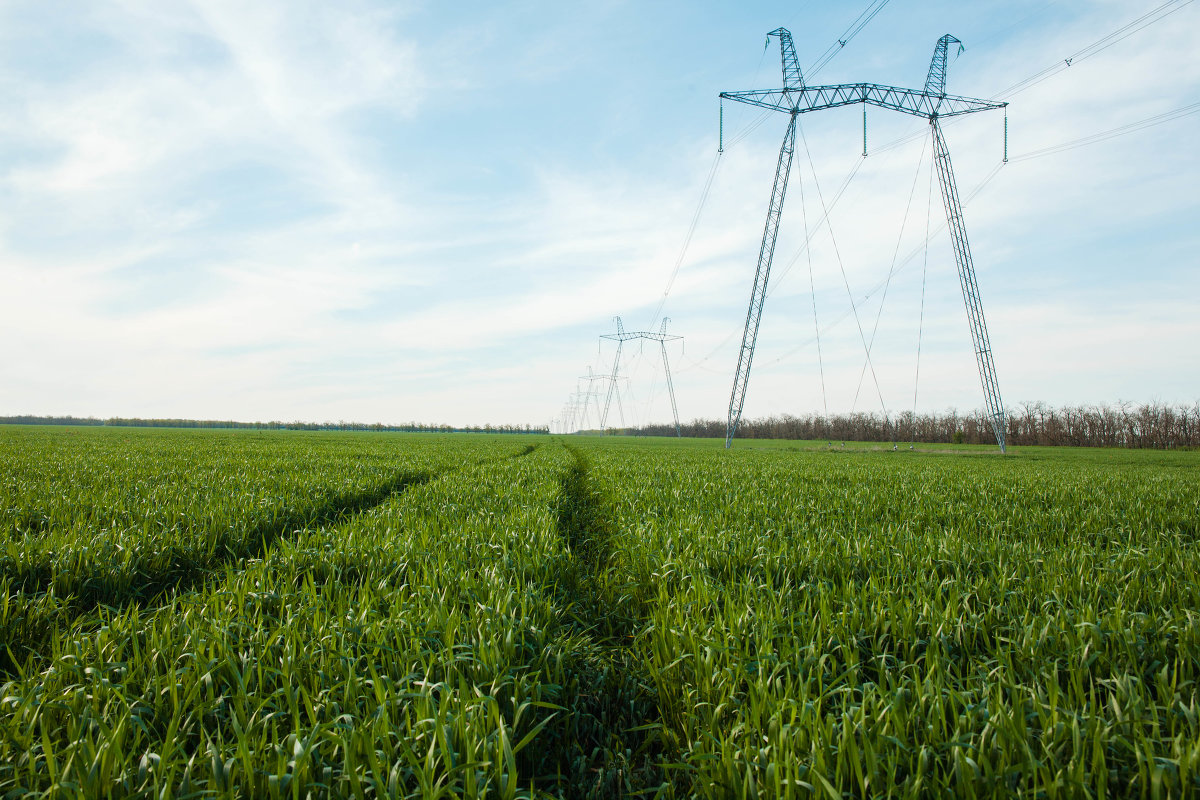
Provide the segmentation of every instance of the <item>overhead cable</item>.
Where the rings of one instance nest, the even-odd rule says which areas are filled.
[[[895,275],[899,253],[921,170],[924,163],[926,147],[923,147],[913,179],[912,185],[900,228],[893,254],[893,258],[886,281],[869,342],[867,347],[868,361],[864,361],[852,405],[852,410],[856,405],[858,400],[869,361],[869,355],[874,345],[892,277]]]
[[[1163,19],[1190,4],[1194,0],[1169,0],[1163,4],[1059,61],[993,95],[991,99],[1003,97],[1007,98],[1026,90],[1056,74],[1069,68],[1075,63],[1086,59],[1112,46],[1139,31]]]
[[[873,0],[863,12],[851,24],[847,29],[807,70],[804,74],[806,78],[810,78],[818,72],[832,60],[887,4],[890,0]]]
[[[890,0],[873,0],[867,7],[851,24],[803,74],[806,80],[810,79],[826,65],[875,17]],[[759,115],[733,136],[725,146],[727,148],[735,145],[744,139],[761,125],[771,114],[770,108]],[[762,62],[760,58],[759,69]]]
[[[652,328],[658,320],[667,299],[670,293],[688,250],[709,195],[720,165],[722,152],[718,152],[714,158],[702,190],[700,198],[691,220],[682,246],[660,300],[648,327]]]
[[[841,273],[849,302],[865,352],[865,356],[876,388],[885,421],[889,418],[888,412],[870,355],[870,348],[867,343],[862,324],[853,296],[833,230],[830,218],[830,209],[825,203],[820,187],[815,167],[802,126],[798,126],[817,193],[824,215],[824,219],[830,238],[831,245]]]
[[[1152,127],[1200,112],[1200,101],[1191,104],[1136,121],[1110,130],[1021,154],[1010,159],[1010,161],[1019,162],[1048,155],[1052,155],[1073,149],[1105,141]]]

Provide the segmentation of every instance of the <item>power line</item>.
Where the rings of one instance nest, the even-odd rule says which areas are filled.
[[[843,280],[847,295],[865,353],[866,360],[872,375],[883,412],[884,420],[888,419],[888,413],[870,355],[870,348],[867,343],[858,312],[835,238],[829,215],[829,209],[825,204],[808,144],[802,126],[800,131],[818,197],[824,213],[824,219],[830,238],[831,243]]]
[[[854,165],[845,177],[829,203],[828,210],[817,221],[811,230],[806,227],[805,239],[801,246],[784,267],[777,275],[775,285],[766,293],[769,299],[782,284],[782,280],[788,274],[799,259],[801,255],[808,251],[811,246],[811,241],[818,234],[820,226],[825,222],[827,214],[832,212],[857,174],[865,162],[864,158],[856,156]]]
[[[917,411],[920,359],[923,334],[923,324],[925,305],[928,264],[928,255],[930,235],[931,210],[933,178],[935,170],[930,169],[929,182],[927,197],[927,210],[921,290],[916,359],[914,374],[913,409],[914,417]],[[915,427],[912,435],[915,441]],[[987,180],[994,176],[995,171]],[[969,203],[970,198],[965,202]]]
[[[1194,0],[1170,0],[1151,11],[1102,37],[1071,55],[1027,77],[1005,89],[993,95],[989,99],[1008,97],[1026,90],[1068,69],[1072,64],[1089,58],[1190,4]],[[919,130],[873,148],[873,152],[880,153],[923,138],[925,134],[925,130]],[[945,120],[942,124],[950,124],[956,120]],[[1029,153],[1023,157],[1032,157]]]
[[[863,381],[869,361],[869,355],[875,341],[886,300],[892,277],[895,273],[895,269],[899,253],[921,170],[924,163],[925,148],[923,148],[914,174],[913,181],[894,250],[892,262],[884,288],[869,342],[867,348],[868,360],[864,362],[851,408],[854,409],[861,391]]]
[[[650,328],[657,321],[672,288],[688,250],[720,166],[722,154],[719,150],[714,159],[704,184],[698,204],[692,217],[679,254],[674,264],[671,274],[650,322]]]
[[[1059,61],[993,95],[991,99],[999,97],[1010,97],[1026,90],[1079,62],[1097,54],[1190,4],[1194,0],[1169,0],[1163,4]]]
[[[810,78],[818,72],[832,60],[845,46],[852,39],[885,7],[890,0],[873,0],[863,12],[856,18],[842,35],[809,67],[805,73],[806,78]]]
[[[722,151],[718,150],[701,193],[701,198],[691,221],[682,247],[662,296],[651,320],[651,326],[658,320],[685,257],[707,199],[720,164]],[[816,74],[885,7],[890,0],[873,0],[867,7],[851,24],[847,29],[808,70],[809,77]],[[770,114],[770,110],[766,110],[731,139],[728,146],[734,146],[763,124]],[[839,190],[833,201],[835,205],[852,176],[850,175]],[[763,64],[760,57],[759,70]]]
[[[993,96],[1011,95],[1025,90],[1068,68],[1072,64],[1097,54],[1190,4],[1193,0],[1170,0],[1092,43],[1059,62],[1028,77]],[[1019,155],[1010,160],[1018,162],[1063,152],[1132,133],[1200,112],[1200,103],[1194,103],[1106,131]],[[937,236],[947,225],[941,222],[934,231],[928,232],[926,242],[890,269],[888,275],[865,295],[864,299],[871,297],[927,247],[928,238]],[[710,352],[699,359],[684,358],[690,363],[677,371],[682,372],[697,369],[722,374],[704,365],[734,338],[737,330],[731,330],[730,334]],[[870,5],[848,30],[849,35],[855,35],[887,4],[884,0]],[[997,163],[984,179],[964,197],[964,204],[971,203],[1001,171],[1004,163]],[[923,138],[926,134],[922,129],[872,149],[877,153],[895,148]],[[762,124],[770,114],[766,110],[729,141],[728,146],[737,144]],[[842,49],[847,38],[842,38],[836,47],[832,46],[809,68],[809,75],[814,74]],[[826,210],[827,215],[862,165],[856,158],[856,163]],[[783,278],[809,245],[807,240],[778,277]],[[811,340],[781,355],[772,363],[777,363],[810,345]],[[823,328],[827,333],[852,313],[848,310]]]
[[[1009,158],[1011,163],[1017,163],[1086,146],[1133,133],[1200,112],[1200,101],[1139,120],[1113,129],[1026,153]],[[888,281],[907,267],[928,246],[924,244],[911,251],[893,267],[886,276],[863,295],[865,301],[885,287]],[[967,205],[977,198],[1002,170],[1005,164],[998,161],[979,183],[963,196],[963,204]],[[687,359],[689,364],[678,372],[700,369],[718,374],[723,374],[702,365],[717,354],[735,335],[734,331],[708,354],[699,359]],[[847,176],[829,207],[830,212],[863,163],[863,159],[856,158],[855,166]],[[777,364],[815,343],[815,337],[787,351],[768,363]],[[807,240],[780,273],[780,280],[799,259],[809,245]],[[821,328],[820,332],[829,333],[851,314],[849,310]],[[874,149],[878,152],[927,135],[923,130],[917,135]],[[943,220],[929,234],[929,238],[936,238],[947,226]],[[771,294],[780,287],[777,281]]]
[[[890,0],[873,0],[851,24],[804,73],[805,80],[810,79],[825,66],[877,15]],[[769,108],[755,118],[733,136],[725,146],[727,149],[739,143],[761,126],[770,115]],[[760,58],[759,67],[755,73],[756,78],[762,65],[762,58]],[[764,47],[764,56],[768,48]]]
[[[731,138],[724,146],[726,150],[738,144],[748,136],[760,127],[771,114],[770,109],[764,111],[755,118]]]
[[[1010,158],[1010,163],[1017,163],[1105,141],[1152,127],[1200,112],[1200,101],[1102,132],[1026,153]],[[927,233],[925,242],[894,265],[887,275],[863,295],[865,301],[883,288],[897,274],[901,272],[919,255],[927,251],[928,241],[938,236],[946,227],[944,220]],[[685,358],[689,364],[675,371],[682,373],[697,369],[715,374],[725,374],[720,370],[710,368],[704,365],[726,346],[738,332],[732,328],[730,334],[705,355],[698,359]],[[787,351],[768,363],[777,364],[818,341],[822,331],[827,335],[852,313],[847,311],[817,330],[814,337]],[[1004,163],[998,161],[982,180],[970,191],[964,195],[963,204],[968,205],[977,198],[1002,170]],[[812,237],[816,235],[815,228],[794,256],[780,273],[777,282],[768,296],[778,289],[781,281],[808,248]],[[843,181],[828,208],[832,211],[865,160],[857,157],[854,166]],[[877,153],[925,137],[925,130],[873,149]],[[823,216],[816,224],[818,228],[825,221]]]
[[[807,206],[804,195],[802,178],[799,182],[801,198],[801,209],[803,221],[805,245],[804,249],[807,255],[807,262],[810,287],[810,293],[817,347],[818,362],[824,413],[828,415],[827,393],[823,369],[823,359],[820,342],[820,332],[815,289],[815,282],[812,265],[811,248],[808,244],[811,237],[807,217]],[[837,197],[833,200],[836,204]],[[840,197],[840,190],[837,196]],[[780,284],[776,282],[776,287]]]
[[[905,258],[901,259],[888,274],[864,293],[862,298],[864,303],[885,287],[888,281],[901,272],[928,247],[923,243],[906,254]],[[1001,172],[998,168],[993,170],[973,190],[966,195],[968,199],[963,202],[964,206],[969,204],[969,199],[977,196]],[[768,364],[777,364],[806,348],[814,342],[812,338],[781,354]],[[848,309],[822,328],[822,332],[826,335],[852,314]],[[947,228],[947,223],[944,219],[927,235],[927,239],[936,237]],[[711,355],[702,360],[707,360]]]
[[[1194,0],[1170,0],[1068,56],[993,95],[989,99],[1012,96],[1064,71],[1074,64],[1095,55],[1189,5]],[[873,152],[878,153],[921,139],[926,135],[923,129],[873,148]],[[731,140],[731,145],[742,140],[761,124],[771,113],[767,109]]]
[[[1012,164],[1048,155],[1052,155],[1132,133],[1200,112],[1200,101],[1096,134],[1033,151],[1010,158]],[[910,252],[881,280],[862,296],[866,300],[885,287],[892,277],[905,269],[928,245],[924,244]],[[963,204],[967,205],[979,195],[1001,171],[1005,164],[999,161],[985,177],[969,192],[964,196]],[[769,363],[776,364],[813,344],[814,339],[810,339],[787,351]],[[847,311],[822,328],[824,333],[828,333],[851,314]],[[947,226],[943,221],[927,235],[927,239],[936,238]],[[693,364],[702,363],[707,357]]]
[[[1010,161],[1019,162],[1048,155],[1052,155],[1085,146],[1102,142],[1152,127],[1200,112],[1200,101],[1191,104],[1136,121],[1119,127],[1085,137],[1032,151],[1013,157]]]

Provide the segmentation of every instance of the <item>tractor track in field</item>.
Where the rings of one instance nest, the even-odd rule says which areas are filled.
[[[509,459],[517,459],[531,454],[541,446],[540,443],[525,445],[521,450],[506,457]]]
[[[51,565],[19,565],[8,573],[12,590],[37,596],[54,589],[61,599],[54,619],[41,624],[33,620],[0,648],[0,676],[12,675],[28,654],[41,652],[55,630],[101,608],[124,609],[135,605],[147,610],[163,606],[179,594],[200,589],[217,578],[225,566],[261,558],[280,541],[307,529],[339,526],[382,505],[412,488],[426,484],[469,465],[439,470],[411,470],[400,473],[392,480],[366,491],[350,494],[329,494],[314,506],[253,527],[240,536],[238,541],[231,541],[201,560],[181,546],[167,556],[168,564],[152,573],[142,575],[131,585],[128,579],[116,581],[99,576],[90,576],[56,587]],[[534,452],[541,444],[530,444],[514,454],[484,459],[478,463],[525,457]]]
[[[559,720],[559,734],[574,744],[570,763],[560,765],[569,782],[566,796],[584,798],[623,796],[626,790],[678,782],[678,773],[669,776],[662,763],[676,761],[663,735],[665,728],[656,690],[632,645],[645,620],[644,609],[634,603],[627,592],[613,591],[612,578],[615,532],[606,515],[604,498],[593,486],[586,457],[567,444],[573,462],[561,479],[559,499],[555,512],[556,528],[570,554],[560,571],[557,584],[566,624],[585,634],[596,647],[569,666],[573,677],[565,704],[571,711]]]
[[[55,587],[62,596],[71,598],[71,606],[83,612],[101,606],[121,608],[136,604],[151,605],[173,591],[185,591],[198,585],[209,575],[229,563],[260,558],[278,541],[305,529],[340,525],[355,516],[368,512],[409,489],[429,482],[442,474],[425,471],[404,472],[392,480],[364,492],[328,495],[313,506],[251,527],[207,556],[198,558],[185,547],[167,548],[165,567],[148,574],[139,574],[137,584],[132,586],[123,581],[118,583],[99,577],[88,576],[64,586],[56,586],[52,567],[42,565],[10,573],[15,588],[28,592],[44,592]]]
[[[276,543],[303,530],[340,525],[383,504],[413,487],[426,484],[448,472],[415,471],[402,473],[392,480],[365,492],[327,496],[314,507],[251,528],[237,541],[227,543],[207,557],[200,559],[183,547],[168,555],[169,563],[151,574],[141,575],[133,586],[126,580],[115,581],[92,575],[56,588],[52,566],[47,565],[11,571],[12,589],[36,596],[54,589],[61,600],[53,619],[39,625],[32,620],[0,650],[0,676],[10,676],[29,654],[44,652],[46,644],[57,629],[101,608],[124,609],[135,605],[145,609],[153,609],[166,604],[181,593],[198,590],[216,578],[225,566],[263,557]]]
[[[227,541],[210,555],[199,559],[185,547],[169,548],[165,567],[139,576],[137,585],[90,576],[57,588],[61,596],[70,598],[71,606],[83,612],[102,606],[121,608],[136,604],[150,606],[162,601],[173,592],[187,591],[200,585],[214,572],[231,563],[260,558],[278,542],[303,530],[339,526],[358,516],[369,512],[414,487],[426,484],[469,465],[437,470],[416,469],[400,472],[391,480],[359,493],[329,493],[312,506],[254,526]],[[13,588],[30,593],[45,592],[54,586],[53,567],[38,565],[8,572]],[[532,444],[515,453],[482,459],[478,464],[523,457],[535,451],[540,445]]]

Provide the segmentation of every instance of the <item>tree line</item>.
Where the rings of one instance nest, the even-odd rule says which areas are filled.
[[[1042,402],[1021,403],[1007,410],[1006,433],[1008,444],[1092,447],[1157,448],[1200,447],[1200,400],[1193,404],[1127,403],[1054,407]],[[995,436],[983,409],[963,413],[950,409],[943,412],[916,414],[910,411],[886,418],[874,411],[827,415],[811,413],[799,416],[784,414],[742,421],[738,431],[738,438],[846,441],[996,444]],[[228,420],[208,420],[16,415],[0,417],[0,424],[279,430],[449,433],[498,433],[549,434],[546,426],[514,425],[456,426],[416,423],[394,425],[381,423],[277,421],[247,422]],[[705,438],[724,438],[726,424],[724,420],[698,419],[681,425],[682,436]],[[646,436],[674,436],[674,425],[651,424],[609,431],[619,435]]]
[[[1021,403],[1007,410],[1006,435],[1009,445],[1032,445],[1170,449],[1184,447],[1200,447],[1200,400],[1191,405],[1155,403],[1137,405],[1130,403],[1054,407],[1042,402]],[[943,412],[918,414],[908,411],[886,418],[879,413],[863,412],[827,415],[811,414],[798,416],[786,414],[744,420],[738,428],[738,438],[941,443],[996,444],[996,438],[984,410],[978,409],[964,414],[950,408]],[[683,437],[725,437],[726,425],[724,420],[698,419],[680,426]],[[619,433],[638,436],[675,436],[673,424],[653,424],[640,427],[623,429]]]
[[[379,423],[335,422],[272,421],[268,422],[244,422],[229,420],[198,420],[167,418],[146,419],[113,417],[109,418],[58,416],[17,415],[0,417],[0,424],[80,426],[227,429],[386,432],[453,433],[498,433],[549,434],[548,428],[529,425],[479,425],[461,427],[413,422],[397,425]]]

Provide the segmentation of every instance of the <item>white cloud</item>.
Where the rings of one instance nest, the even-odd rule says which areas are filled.
[[[103,39],[98,55],[58,72],[0,61],[0,151],[0,276],[8,304],[0,335],[21,344],[0,366],[0,411],[209,416],[524,421],[552,417],[586,365],[611,369],[611,350],[596,351],[596,338],[618,313],[630,328],[646,327],[668,281],[712,156],[712,135],[670,121],[695,111],[655,87],[675,85],[640,62],[612,58],[637,10],[608,6],[589,12],[589,37],[564,40],[572,15],[556,15],[538,29],[536,6],[458,27],[457,15],[434,7],[210,2],[168,5],[128,0],[63,23],[82,39]],[[1195,294],[1195,157],[1186,145],[1197,117],[1110,142],[1004,167],[966,211],[1002,382],[1008,396],[1082,402],[1142,396],[1189,399],[1187,338],[1196,333],[1183,306],[1155,303],[1156,293]],[[676,381],[682,415],[723,416],[784,118],[779,115],[724,155],[720,173],[664,310],[687,341]],[[1200,85],[1186,10],[1016,96],[1010,110],[1012,155],[1094,133],[1183,104]],[[915,173],[922,141],[888,151],[876,147],[923,124],[870,112],[869,156],[831,216],[844,269],[869,335],[916,174],[900,257],[917,248],[924,234],[927,172]],[[802,227],[821,216],[803,148],[796,157],[747,411],[807,410],[821,406]],[[1137,16],[1123,3],[1088,8],[1066,24],[1020,26],[999,46],[974,46],[951,69],[951,89],[977,95],[1010,84]],[[945,234],[931,242],[921,405],[972,407],[980,396]],[[812,253],[830,408],[852,403],[863,351],[827,231],[814,235]],[[921,260],[898,271],[888,291],[875,358],[886,398],[910,393]],[[859,109],[804,120],[826,203],[859,157]],[[988,175],[1000,157],[1001,117],[991,114],[946,126],[963,195]],[[929,40],[915,57],[893,42],[862,65],[842,59],[829,73],[908,71],[927,57]],[[632,86],[662,103],[662,117],[602,121],[595,109],[623,109]],[[629,390],[652,408],[653,358],[631,367]],[[653,68],[678,80],[669,49]],[[727,132],[751,119],[727,107]],[[1117,355],[1108,361],[1088,356],[1094,343]],[[935,186],[932,225],[943,217]],[[17,24],[29,7],[6,12]]]

